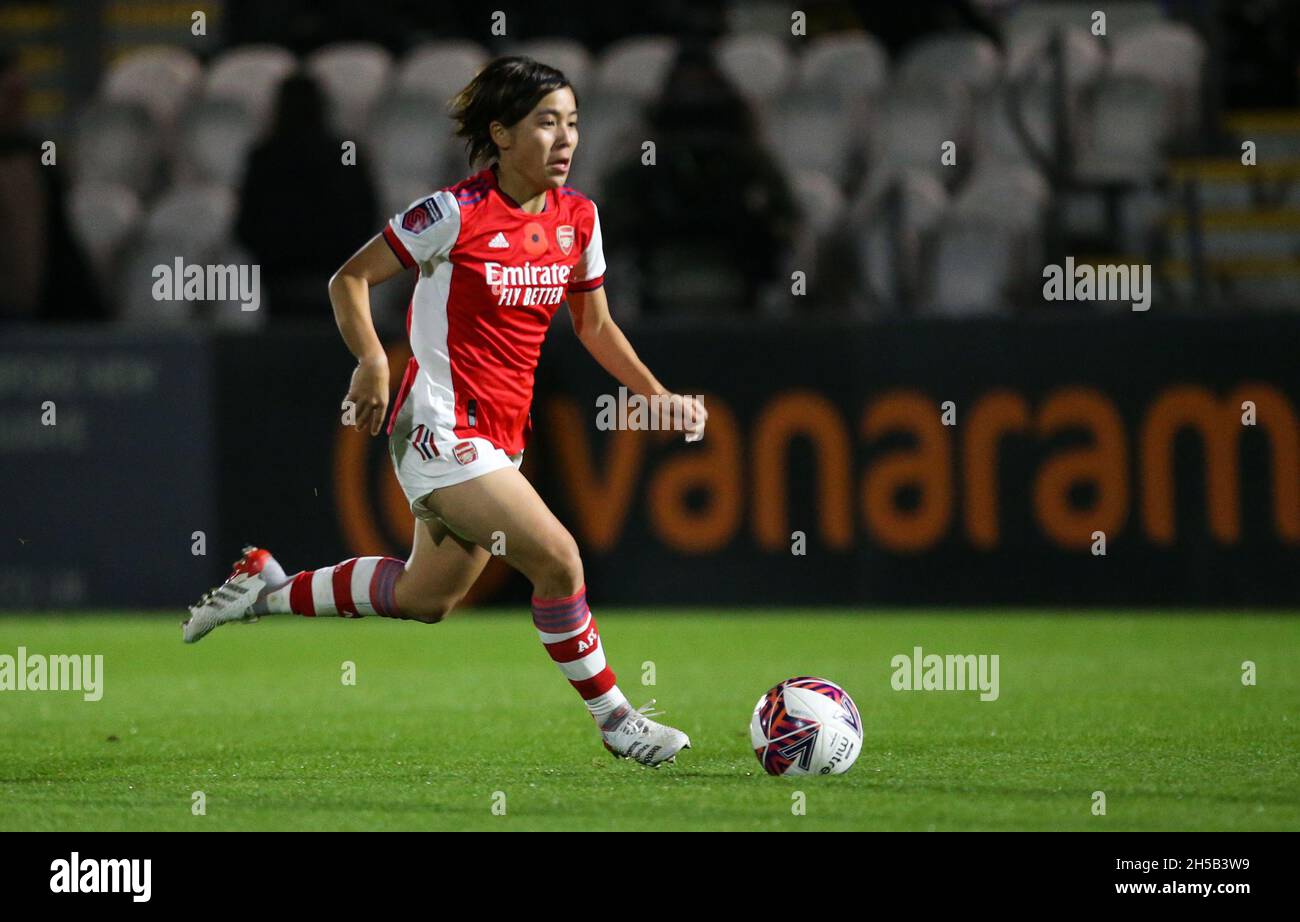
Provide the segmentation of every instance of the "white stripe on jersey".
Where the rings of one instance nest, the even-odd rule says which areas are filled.
[[[449,334],[448,305],[453,266],[448,258],[458,239],[461,226],[460,207],[455,194],[449,190],[440,190],[413,203],[411,208],[419,208],[430,196],[434,199],[441,216],[439,220],[418,234],[407,232],[401,225],[406,212],[393,216],[389,226],[421,267],[413,297],[410,336],[411,348],[419,363],[419,373],[412,387],[411,395],[419,422],[433,425],[434,446],[444,446],[454,438],[456,396],[453,385],[448,338]]]
[[[453,383],[449,350],[449,324],[448,301],[454,265],[449,261],[440,261],[431,276],[420,278],[415,289],[410,339],[412,350],[419,360],[419,372],[412,389],[420,421],[435,420],[433,436],[435,445],[445,453],[446,444],[454,440],[456,396]]]
[[[600,277],[606,272],[606,268],[598,210],[594,202],[591,202],[593,213],[593,224],[591,236],[571,276],[570,283],[586,281]]]

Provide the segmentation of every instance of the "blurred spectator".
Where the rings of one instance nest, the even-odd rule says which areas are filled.
[[[42,165],[42,141],[26,132],[26,83],[14,55],[0,51],[0,280],[0,319],[37,321],[46,320],[105,320],[105,303],[100,297],[90,268],[73,236],[66,215],[62,164],[57,147],[53,164]]]
[[[793,242],[797,211],[785,176],[760,139],[754,117],[745,99],[728,81],[704,45],[685,45],[668,75],[662,94],[647,113],[651,139],[656,143],[656,165],[644,165],[640,148],[625,162],[616,165],[606,181],[600,219],[607,246],[614,257],[636,266],[641,280],[640,301],[643,311],[755,311],[762,286],[780,274]]]
[[[268,316],[273,320],[294,317],[330,318],[326,293],[329,276],[378,230],[376,195],[361,151],[354,165],[343,164],[342,139],[330,134],[326,99],[313,78],[301,73],[290,76],[281,85],[268,135],[250,154],[241,195],[235,234],[261,267],[261,280],[266,289]]]

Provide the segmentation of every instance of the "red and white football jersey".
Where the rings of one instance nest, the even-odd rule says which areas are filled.
[[[510,455],[522,451],[529,422],[535,370],[544,338],[556,310],[570,292],[591,291],[603,284],[605,265],[596,205],[568,186],[547,191],[544,211],[530,215],[499,189],[495,170],[490,168],[421,200],[391,219],[383,234],[404,267],[418,267],[419,275],[408,314],[408,329],[413,355],[399,389],[388,428],[389,435],[402,404],[415,393],[417,421],[432,430],[434,445],[480,435]]]

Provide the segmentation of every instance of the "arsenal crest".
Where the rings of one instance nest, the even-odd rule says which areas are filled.
[[[459,464],[465,465],[477,460],[477,450],[475,445],[470,441],[466,440],[459,443],[455,446],[453,452],[455,458]]]
[[[563,253],[567,255],[570,251],[573,245],[575,237],[574,227],[570,225],[563,225],[556,228],[556,238],[559,246]]]

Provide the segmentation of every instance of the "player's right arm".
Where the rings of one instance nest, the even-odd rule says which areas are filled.
[[[382,426],[388,402],[389,381],[387,356],[374,329],[369,298],[369,288],[419,264],[447,258],[458,237],[460,226],[460,211],[456,196],[448,190],[441,190],[414,203],[405,211],[394,216],[385,228],[347,261],[330,280],[329,292],[339,330],[358,362],[344,406],[350,401],[355,408],[357,430],[377,436]]]
[[[355,426],[358,431],[377,435],[383,423],[389,397],[388,358],[374,327],[369,298],[369,288],[399,274],[404,268],[382,234],[378,234],[346,261],[329,281],[329,295],[339,330],[346,344],[358,361],[343,406],[345,410],[350,403],[355,409]]]

